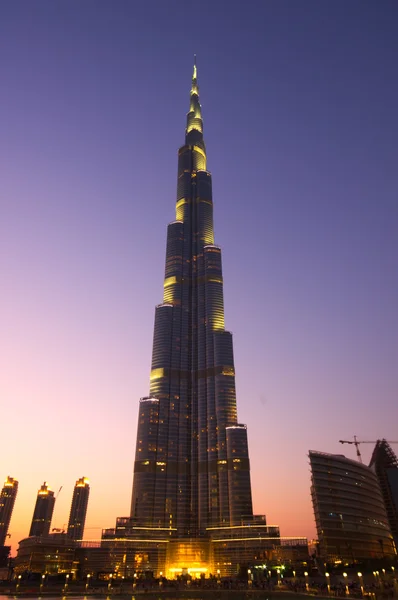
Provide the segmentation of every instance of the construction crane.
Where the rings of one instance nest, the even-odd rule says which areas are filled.
[[[374,441],[360,440],[362,441],[357,440],[357,436],[353,435],[353,441],[344,440],[340,440],[338,441],[342,444],[351,444],[355,445],[356,449],[356,453],[359,461],[361,463],[363,463],[361,454],[359,449],[359,445],[364,443],[367,444],[376,444],[376,443],[381,440]],[[384,440],[389,444],[398,444],[398,441],[392,441]]]

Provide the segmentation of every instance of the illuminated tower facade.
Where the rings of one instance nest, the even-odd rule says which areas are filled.
[[[87,510],[90,490],[89,481],[85,476],[76,481],[72,500],[67,533],[68,537],[75,540],[82,540],[83,536]]]
[[[0,495],[0,546],[4,546],[8,532],[10,522],[18,489],[18,481],[13,478],[8,476],[5,482]]]
[[[45,481],[38,492],[30,530],[29,537],[36,536],[48,536],[50,528],[55,502],[54,492],[50,489]]]
[[[163,302],[156,307],[149,396],[140,400],[131,513],[131,517],[138,526],[175,529],[179,537],[202,536],[210,526],[233,525],[252,519],[252,499],[246,425],[239,424],[237,414],[232,334],[224,328],[223,284],[221,248],[214,243],[212,185],[211,175],[208,171],[196,66],[194,66],[184,145],[179,149],[176,209],[176,220],[168,224]]]

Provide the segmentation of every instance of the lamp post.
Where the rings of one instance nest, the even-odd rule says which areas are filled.
[[[304,573],[306,584],[305,583],[306,587],[306,591],[310,590],[309,589],[308,576],[308,572],[305,571]]]
[[[248,586],[251,587],[252,583],[252,578],[251,569],[248,569],[247,573],[248,575]]]
[[[373,575],[375,579],[375,585],[378,586],[378,573],[377,571],[373,571]]]
[[[364,595],[363,578],[362,573],[360,572],[357,573],[359,579],[360,585],[361,593],[362,597]]]
[[[161,588],[163,583],[162,579],[163,575],[163,573],[164,572],[160,571],[159,576],[160,577],[159,580],[159,587]]]
[[[18,575],[18,579],[16,587],[16,592],[20,591],[19,590],[21,580],[22,576],[23,575]]]
[[[393,585],[395,593],[397,592],[398,584],[397,585],[397,580],[395,574],[395,567],[393,566],[391,567],[393,574]]]
[[[44,573],[41,577],[40,590],[41,593],[44,585],[45,575]]]
[[[89,585],[90,573],[87,574],[86,583],[86,591],[88,591]]]
[[[344,572],[343,575],[345,583],[345,590],[347,595],[349,595],[349,589],[347,583],[347,573]]]
[[[327,585],[328,594],[330,595],[331,592],[330,587],[330,574],[327,572],[325,572],[325,574]]]
[[[279,586],[281,582],[280,581],[280,569],[277,569],[277,585]]]
[[[377,571],[379,570],[375,571],[375,576],[376,584],[379,586],[377,587],[381,587],[381,580],[379,571]]]
[[[220,577],[220,569],[217,569],[217,584],[219,585],[221,584]]]
[[[112,581],[113,575],[112,572],[109,576],[108,591],[110,591],[112,586]]]
[[[134,573],[133,576],[133,592],[136,588],[137,574],[137,573]]]

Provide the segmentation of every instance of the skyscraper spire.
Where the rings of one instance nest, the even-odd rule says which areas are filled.
[[[201,110],[201,106],[199,100],[199,88],[197,82],[197,74],[196,55],[194,55],[194,60],[190,98],[190,108],[187,117],[186,140],[186,144],[201,143],[204,150],[203,133],[203,124]]]

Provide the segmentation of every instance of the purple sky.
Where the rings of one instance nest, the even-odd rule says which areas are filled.
[[[89,476],[92,486],[86,534],[91,539],[129,512],[139,397],[148,393],[155,305],[162,300],[166,226],[175,216],[177,149],[183,143],[193,55],[197,55],[209,168],[213,174],[216,243],[223,247],[226,325],[234,334],[239,420],[248,424],[255,510],[281,526],[282,535],[314,536],[307,455],[309,448],[355,456],[353,447],[341,447],[338,439],[397,439],[398,327],[398,217],[397,120],[398,6],[396,0],[310,0],[192,1],[3,0],[0,7],[0,266],[2,281],[0,298],[2,453],[0,480],[9,474],[21,482],[10,530],[14,547],[28,532],[37,490],[45,479],[56,490],[63,485],[55,511],[53,527],[67,523],[73,485],[78,476]],[[366,460],[373,446],[362,446]]]

